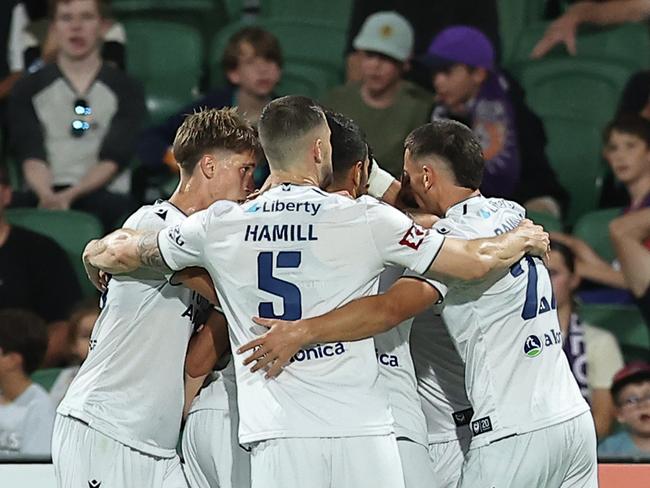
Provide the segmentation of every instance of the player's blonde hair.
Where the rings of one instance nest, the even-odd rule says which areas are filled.
[[[173,155],[183,170],[190,172],[205,153],[221,150],[226,150],[238,153],[252,152],[255,158],[261,156],[261,147],[257,136],[257,132],[248,121],[238,114],[235,108],[225,108],[221,109],[204,109],[187,116],[177,132],[173,144]]]

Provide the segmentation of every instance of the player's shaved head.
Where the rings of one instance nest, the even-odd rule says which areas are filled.
[[[224,150],[236,153],[243,153],[250,152],[256,157],[261,154],[261,149],[255,128],[232,108],[206,109],[187,116],[177,132],[173,144],[173,153],[181,168],[186,174],[191,174],[198,162],[204,154],[216,151]]]
[[[332,165],[335,178],[351,169],[356,163],[365,161],[368,155],[368,146],[363,133],[359,126],[351,119],[339,113],[326,110],[325,113],[327,121],[331,131],[330,139],[332,146]]]
[[[264,109],[259,121],[259,137],[267,159],[271,168],[280,169],[287,169],[306,148],[311,141],[306,136],[319,129],[328,127],[323,110],[314,100],[303,96],[287,96],[271,101]]]
[[[484,168],[484,160],[481,146],[469,127],[452,120],[439,120],[424,125],[412,131],[406,139],[404,147],[409,151],[411,159],[418,164],[422,164],[426,162],[433,162],[432,159],[442,160],[455,178],[457,185],[468,189],[475,190],[481,185]]]

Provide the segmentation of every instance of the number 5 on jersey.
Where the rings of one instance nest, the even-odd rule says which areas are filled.
[[[283,313],[279,315],[274,312],[274,307],[272,302],[260,302],[258,309],[258,313],[260,317],[266,318],[288,320],[299,320],[302,316],[301,293],[299,288],[294,284],[284,280],[277,278],[273,275],[274,267],[274,252],[262,252],[258,254],[258,288],[283,299]],[[301,252],[295,251],[283,251],[277,253],[275,264],[275,268],[298,268],[301,263]]]

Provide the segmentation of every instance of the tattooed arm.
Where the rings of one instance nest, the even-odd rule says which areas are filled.
[[[157,239],[158,233],[150,231],[146,232],[127,229],[119,229],[101,239],[90,241],[83,252],[83,261],[90,279],[98,288],[102,290],[97,271],[102,271],[112,274],[121,274],[131,272],[141,267],[145,267],[165,272],[171,271],[165,263],[158,247]]]

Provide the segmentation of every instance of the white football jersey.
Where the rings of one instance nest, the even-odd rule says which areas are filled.
[[[426,422],[417,390],[417,383],[414,366],[409,347],[410,336],[413,319],[410,318],[393,328],[374,337],[376,352],[380,375],[380,384],[385,390],[394,420],[394,430],[397,438],[404,437],[423,445],[427,446]],[[389,267],[381,274],[379,292],[385,292],[398,278],[402,277],[403,268]]]
[[[588,410],[588,406],[581,395],[562,348],[562,340],[549,273],[540,259],[526,256],[507,271],[495,272],[482,280],[473,282],[447,281],[449,289],[443,304],[442,315],[458,351],[466,366],[465,381],[468,397],[475,411],[470,425],[473,435],[471,448],[476,448],[507,436],[529,432],[568,420]],[[442,235],[457,236],[468,239],[495,236],[515,228],[524,217],[526,211],[515,202],[478,195],[456,204],[447,211],[446,217],[435,224],[434,229]]]
[[[359,297],[376,293],[379,275],[387,264],[404,266],[421,273],[428,269],[442,246],[444,236],[420,228],[400,212],[369,197],[354,200],[338,195],[325,193],[316,187],[283,184],[268,191],[256,199],[241,206],[228,202],[217,202],[206,211],[195,214],[181,224],[159,233],[158,244],[163,257],[172,270],[202,265],[210,273],[228,321],[233,350],[267,330],[250,321],[253,316],[292,320],[320,315]],[[337,437],[387,434],[392,432],[392,420],[386,400],[377,386],[378,368],[373,339],[347,343],[315,344],[296,353],[285,369],[275,380],[265,380],[262,372],[253,373],[241,363],[245,356],[234,354],[240,421],[239,435],[241,444],[281,437]]]
[[[465,389],[465,366],[436,307],[428,309],[415,317],[411,333],[411,352],[415,366],[417,378],[418,391],[428,430],[428,444],[447,442],[461,438],[471,437],[469,427],[472,411]]]
[[[162,274],[149,270],[140,270],[130,275],[112,276],[107,292],[101,299],[102,311],[92,331],[89,353],[57,410],[60,414],[72,416],[88,423],[90,427],[134,449],[160,457],[174,457],[179,433],[184,399],[184,364],[188,342],[194,328],[204,322],[210,307],[206,300],[184,287],[171,285]],[[185,215],[168,201],[139,208],[123,225],[127,228],[154,231],[185,220]]]

